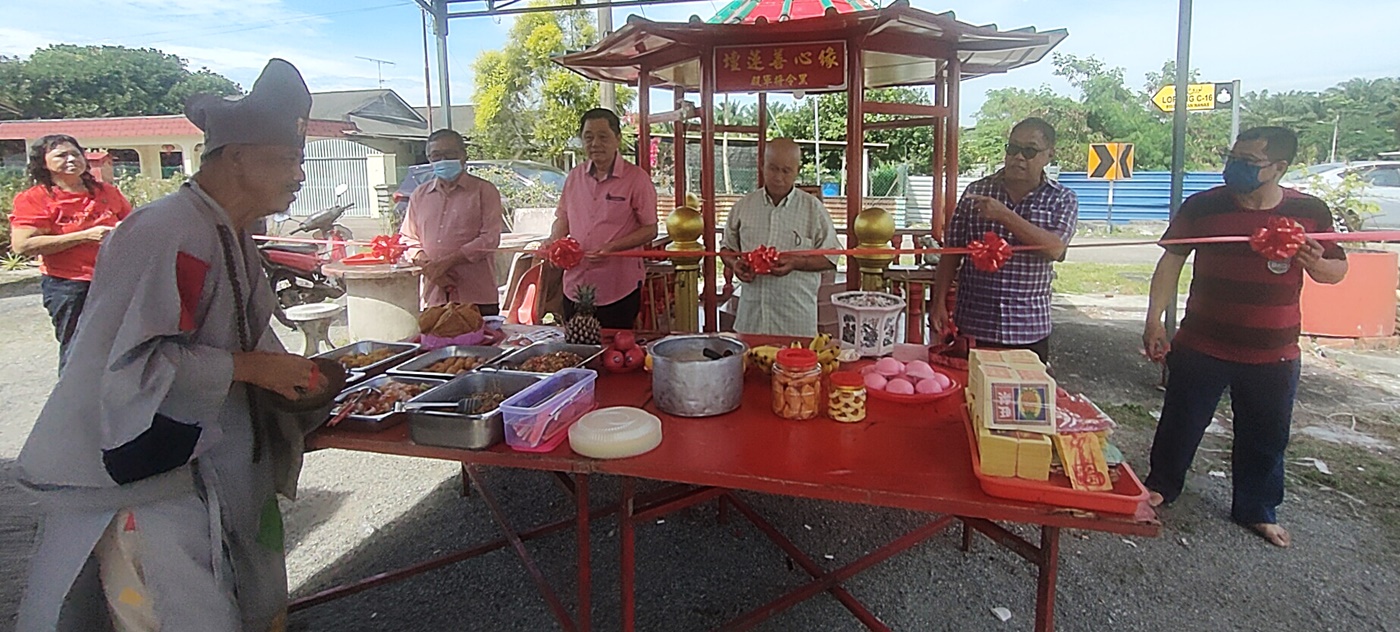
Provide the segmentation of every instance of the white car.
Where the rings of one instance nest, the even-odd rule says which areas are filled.
[[[1360,161],[1349,163],[1325,163],[1290,172],[1281,180],[1280,184],[1306,192],[1311,186],[1313,177],[1319,177],[1328,184],[1338,184],[1348,175],[1356,174],[1366,185],[1362,197],[1363,201],[1375,203],[1379,206],[1380,213],[1365,219],[1363,226],[1364,230],[1381,230],[1400,229],[1400,161]]]

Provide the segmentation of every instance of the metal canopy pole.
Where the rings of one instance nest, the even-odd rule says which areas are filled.
[[[437,49],[440,98],[443,108],[443,127],[447,129],[453,129],[452,112],[452,106],[450,96],[449,66],[448,57],[448,11],[447,0],[432,0],[433,4],[434,31],[437,39]]]
[[[1185,153],[1186,149],[1185,142],[1188,109],[1181,105],[1185,102],[1180,98],[1173,112],[1173,138],[1172,171],[1170,202],[1170,215],[1174,220],[1183,200]],[[1188,95],[1190,74],[1190,64],[1189,60],[1192,0],[1180,0],[1176,64],[1175,95]],[[1177,325],[1176,310],[1177,297],[1176,284],[1173,282],[1166,307],[1165,326],[1168,341],[1173,335]]]

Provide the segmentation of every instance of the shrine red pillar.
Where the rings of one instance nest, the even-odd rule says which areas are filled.
[[[687,184],[686,159],[686,125],[684,120],[678,120],[673,123],[673,173],[674,207],[684,206]],[[686,93],[684,87],[675,87],[674,92],[674,108],[678,113],[684,106]]]
[[[638,82],[638,134],[637,165],[649,173],[654,169],[651,160],[651,135],[649,118],[650,114],[650,84],[649,67],[641,64]]]
[[[855,232],[855,219],[862,209],[863,199],[863,174],[864,108],[863,58],[859,40],[852,38],[847,41],[847,64],[848,112],[846,150],[847,175],[846,184],[846,223],[847,247],[854,247],[858,242]],[[860,286],[860,276],[854,259],[847,256],[846,265],[847,285],[849,290],[858,290]]]
[[[703,243],[707,252],[717,251],[716,238],[715,162],[714,150],[715,140],[714,98],[715,88],[714,56],[713,49],[707,48],[701,51],[700,62],[701,94],[700,114],[702,123],[701,146],[701,169],[700,180],[704,225]],[[705,313],[704,331],[711,332],[718,331],[718,320],[716,284],[716,261],[714,256],[705,256],[703,263],[704,285],[702,296]]]
[[[758,92],[758,117],[757,124],[758,128],[757,153],[757,187],[762,188],[764,184],[764,163],[766,152],[768,119],[767,104],[767,92]]]
[[[944,178],[945,174],[946,134],[948,118],[946,114],[933,125],[931,172],[932,179],[931,196],[931,233],[941,244],[944,234],[944,221],[948,213],[948,209],[945,198]],[[947,106],[946,66],[935,78],[933,103],[937,106]]]
[[[947,104],[948,112],[945,139],[946,152],[945,167],[946,178],[945,187],[945,207],[947,211],[942,230],[947,230],[960,192],[957,190],[958,182],[959,162],[958,157],[959,127],[960,61],[955,51],[949,61],[947,69]]]

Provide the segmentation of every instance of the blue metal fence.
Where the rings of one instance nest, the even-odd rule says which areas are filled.
[[[1111,211],[1111,222],[1124,223],[1132,221],[1166,221],[1169,217],[1171,172],[1136,172],[1131,180],[1116,181],[1113,185],[1113,205]],[[1088,180],[1084,172],[1060,173],[1059,181],[1077,194],[1079,206],[1079,221],[1106,221],[1110,219],[1109,196],[1109,181]],[[1188,196],[1221,185],[1223,181],[1220,172],[1188,172],[1184,182],[1184,196]]]

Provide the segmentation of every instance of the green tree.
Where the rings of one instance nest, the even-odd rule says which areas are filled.
[[[135,49],[118,46],[53,45],[36,51],[27,59],[0,56],[0,101],[11,107],[0,109],[0,118],[71,118],[176,114],[182,112],[184,99],[197,92],[231,95],[243,93],[239,85],[207,69],[190,72],[184,59],[153,49]]]
[[[576,136],[578,119],[586,110],[599,106],[600,86],[554,63],[552,57],[569,51],[585,49],[598,38],[592,11],[552,11],[519,15],[502,50],[484,51],[475,62],[476,81],[474,99],[476,104],[474,141],[488,158],[538,158],[550,161],[565,151],[570,140]],[[635,98],[635,91],[619,85],[616,94],[621,115]],[[536,1],[531,6],[562,5],[560,0]]]

